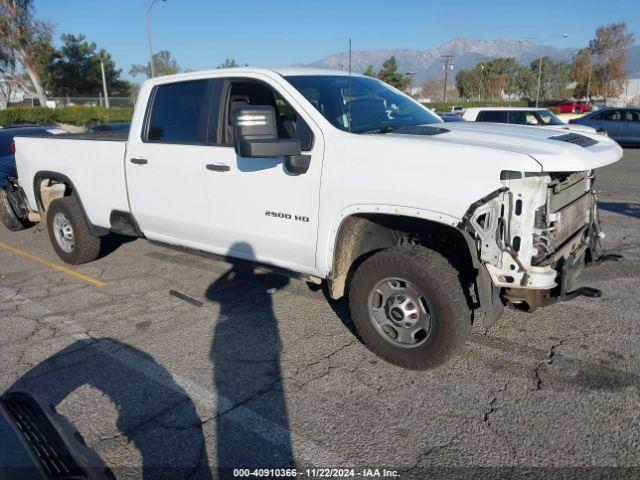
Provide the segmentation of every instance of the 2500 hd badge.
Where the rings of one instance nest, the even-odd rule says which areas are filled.
[[[288,213],[269,211],[265,211],[265,216],[276,218],[299,221],[306,223],[309,223],[309,218],[305,216],[297,215],[293,215]]]

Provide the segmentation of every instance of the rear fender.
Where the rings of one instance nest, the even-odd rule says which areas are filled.
[[[49,202],[43,202],[41,183],[46,180],[56,182],[65,185],[65,189],[60,196],[65,196],[74,195],[78,202],[84,218],[91,234],[98,237],[108,235],[109,229],[92,224],[83,205],[81,195],[71,180],[66,175],[55,172],[47,171],[40,171],[35,174],[33,184],[33,189],[36,202],[36,207],[41,214],[45,213]],[[47,217],[42,216],[43,219]]]

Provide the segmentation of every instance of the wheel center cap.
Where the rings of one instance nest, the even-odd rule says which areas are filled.
[[[390,310],[390,314],[394,321],[401,321],[404,317],[404,313],[401,308],[396,307],[394,307]]]

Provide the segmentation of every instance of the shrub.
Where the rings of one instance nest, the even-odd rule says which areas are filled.
[[[54,124],[66,124],[82,126],[92,125],[100,123],[117,122],[128,122],[132,119],[133,108],[117,108],[109,109],[98,107],[72,106],[65,107],[54,109],[39,107],[13,107],[0,111],[0,125],[16,124],[21,123]]]

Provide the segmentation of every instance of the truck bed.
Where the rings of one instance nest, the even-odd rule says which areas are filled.
[[[113,141],[126,142],[128,138],[129,132],[125,131],[106,131],[104,132],[95,132],[75,133],[71,133],[58,135],[54,138],[59,138],[75,140],[85,140],[108,141]]]
[[[127,131],[106,131],[102,132],[69,133],[60,134],[53,136],[38,135],[29,137],[32,138],[43,138],[79,140],[113,141],[122,142],[126,142],[129,134]]]
[[[38,211],[37,191],[42,179],[52,178],[68,180],[80,199],[89,221],[95,226],[109,228],[111,212],[115,210],[129,212],[129,206],[127,197],[124,164],[126,149],[126,132],[100,132],[87,134],[64,134],[56,136],[38,137],[15,137],[18,183],[24,191],[31,210]]]

